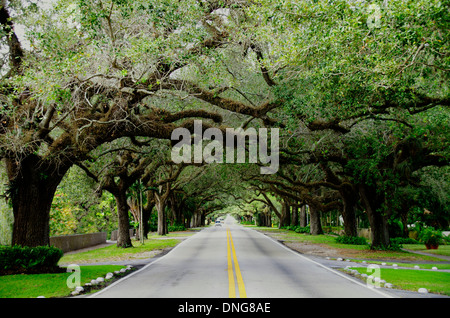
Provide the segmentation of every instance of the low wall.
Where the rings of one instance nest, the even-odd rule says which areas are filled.
[[[50,245],[60,248],[63,252],[67,252],[84,248],[101,244],[106,243],[107,236],[107,232],[98,232],[100,233],[79,234],[58,236],[50,237]]]
[[[117,241],[118,237],[118,230],[114,230],[111,232],[111,236],[110,240],[113,241]],[[132,237],[136,234],[134,234],[134,229],[129,229],[130,237]]]
[[[357,233],[359,237],[363,237],[370,240],[372,239],[371,236],[371,229],[369,228],[359,228],[361,229],[357,229]]]

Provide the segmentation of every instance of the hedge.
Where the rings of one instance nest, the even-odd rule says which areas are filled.
[[[19,246],[0,246],[0,275],[16,274],[21,273],[42,273],[59,272],[64,271],[57,265],[63,253],[61,249],[51,246],[23,247]]]

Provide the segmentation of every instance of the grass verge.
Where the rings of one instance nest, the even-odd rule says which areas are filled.
[[[450,296],[450,272],[440,272],[424,270],[402,269],[380,268],[380,279],[392,284],[394,288],[413,291],[417,292],[421,288],[425,288],[430,292]],[[360,267],[355,268],[350,268],[357,270],[361,274],[371,275],[373,271]]]
[[[76,264],[80,265],[81,275],[81,286],[99,277],[104,277],[107,273],[116,271],[125,267],[120,265],[81,265],[84,264],[135,259],[152,257],[158,254],[162,250],[173,247],[180,243],[182,238],[188,236],[192,235],[196,232],[178,232],[162,237],[154,235],[150,237],[142,244],[138,241],[132,241],[133,247],[124,249],[118,248],[115,244],[105,247],[91,250],[83,252],[67,253],[61,258],[58,265],[64,267],[70,264]],[[14,275],[0,276],[0,298],[34,298],[39,296],[43,296],[47,298],[62,297],[68,297],[73,290],[67,287],[67,278],[73,273],[58,273],[56,274],[44,274]]]
[[[95,263],[100,262],[117,261],[144,258],[148,258],[156,255],[158,251],[176,246],[180,241],[179,239],[165,238],[163,239],[151,239],[145,240],[143,245],[138,241],[132,241],[133,247],[127,248],[118,248],[115,244],[105,247],[77,253],[65,254],[60,261],[58,265]]]
[[[286,243],[299,243],[316,244],[333,250],[337,250],[343,257],[354,259],[373,260],[391,260],[399,261],[399,260],[412,262],[417,261],[421,262],[426,261],[439,262],[443,260],[437,257],[439,255],[450,255],[450,245],[441,245],[438,250],[433,250],[436,257],[414,253],[402,250],[403,251],[392,251],[370,250],[369,245],[357,245],[341,244],[336,242],[336,236],[328,235],[312,235],[300,233],[282,229],[263,227],[251,227],[257,230],[263,232],[275,239],[280,240]],[[404,244],[402,248],[417,251],[425,251],[430,254],[430,250],[426,250],[426,246],[419,244]]]
[[[32,274],[26,275],[24,274],[0,276],[0,298],[35,298],[39,296],[43,296],[47,298],[60,297],[68,297],[73,290],[67,286],[67,280],[72,273],[58,273],[56,274]],[[103,277],[109,272],[113,272],[126,267],[119,265],[94,265],[92,266],[80,266],[80,280],[81,286],[99,277]]]

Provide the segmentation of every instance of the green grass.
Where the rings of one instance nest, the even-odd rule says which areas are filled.
[[[83,252],[66,254],[59,260],[59,266],[62,267],[72,264],[81,264],[123,260],[152,257],[156,251],[175,246],[181,242],[180,238],[194,234],[194,232],[178,232],[162,237],[154,235],[149,237],[142,245],[139,241],[132,241],[133,247],[127,248],[118,248],[115,244],[105,247]],[[72,273],[58,273],[52,274],[14,275],[0,276],[0,298],[34,298],[40,296],[45,296],[46,298],[57,297],[64,297],[69,296],[72,291],[67,285],[67,279]],[[99,277],[103,277],[109,272],[113,272],[124,267],[119,265],[92,265],[88,266],[80,266],[81,270],[81,285]]]
[[[426,288],[429,292],[446,295],[450,296],[450,272],[443,272],[420,270],[406,269],[402,269],[380,268],[380,279],[384,280],[388,283],[394,284],[394,288],[405,290],[418,291],[419,288]],[[357,267],[359,268],[352,268],[363,274],[371,275],[373,273],[365,268]]]
[[[431,254],[437,255],[450,256],[450,245],[439,245],[438,249],[435,250],[431,249],[427,250],[424,244],[404,244],[403,247],[410,250],[424,252]]]
[[[378,259],[383,260],[425,261],[434,261],[438,262],[443,260],[438,258],[431,256],[417,254],[405,251],[378,251],[370,250],[369,246],[361,245],[340,244],[335,241],[336,236],[330,235],[311,235],[302,233],[298,233],[291,231],[282,229],[265,227],[251,227],[260,231],[265,232],[273,238],[287,242],[294,242],[319,244],[329,248],[339,250],[341,254],[345,257],[353,259],[361,259],[374,260]],[[424,249],[428,254],[430,250],[426,250],[425,246],[420,244],[408,245],[404,244],[403,247],[407,249],[415,250]],[[438,250],[433,251],[440,251],[440,255],[450,252],[450,245],[441,245]]]
[[[151,239],[145,240],[143,245],[138,241],[132,241],[133,247],[127,248],[118,248],[115,244],[105,247],[83,252],[71,254],[67,254],[62,257],[59,263],[60,265],[65,264],[81,264],[110,261],[115,261],[126,260],[132,258],[147,258],[152,257],[152,251],[159,250],[177,245],[181,241],[178,239],[164,238],[162,239]]]
[[[25,274],[0,276],[0,298],[35,298],[39,296],[45,296],[46,298],[70,296],[68,295],[74,290],[67,287],[67,279],[72,273],[65,273],[47,274],[37,274],[23,275]],[[93,266],[80,266],[80,279],[81,285],[99,277],[103,277],[109,272],[113,272],[125,267],[118,265],[95,265]]]

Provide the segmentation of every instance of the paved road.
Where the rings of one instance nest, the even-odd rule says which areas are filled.
[[[125,298],[130,297],[175,298],[290,298],[311,297],[315,298],[348,297],[357,298],[388,297],[386,293],[379,289],[369,288],[364,284],[350,278],[346,275],[333,270],[290,250],[279,243],[256,231],[237,225],[233,218],[228,217],[222,225],[207,228],[184,241],[166,255],[93,295],[89,296],[95,298]]]

